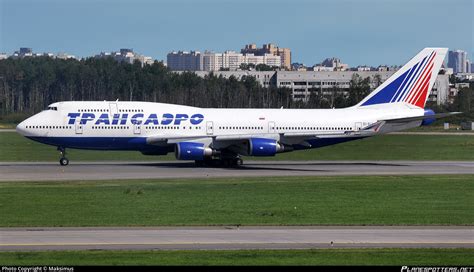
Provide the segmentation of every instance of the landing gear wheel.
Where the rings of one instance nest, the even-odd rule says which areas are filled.
[[[61,157],[59,161],[61,166],[65,166],[69,164],[69,160],[67,158],[63,157],[62,159]]]
[[[59,162],[61,166],[65,166],[69,164],[69,160],[65,157],[66,155],[66,149],[60,146],[59,147],[58,145],[57,150],[60,151],[60,157],[61,155]]]
[[[223,167],[227,168],[232,166],[233,162],[231,159],[223,159],[221,162]]]
[[[235,165],[238,166],[242,166],[243,164],[243,160],[241,158],[237,158],[235,161]]]
[[[195,160],[195,165],[198,167],[202,167],[206,165],[204,161],[202,160]]]

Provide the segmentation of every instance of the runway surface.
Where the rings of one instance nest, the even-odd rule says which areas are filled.
[[[0,251],[27,250],[59,250],[82,249],[277,249],[334,248],[396,247],[401,247],[474,248],[474,228],[462,227],[331,227],[282,227],[208,228],[204,227],[186,228],[94,228],[0,229]]]
[[[31,163],[0,163],[0,181],[63,181],[86,180],[149,179],[172,178],[196,178],[219,177],[293,176],[382,175],[446,174],[474,174],[474,161],[336,161],[332,162],[328,161],[246,161],[243,167],[231,168],[207,167],[203,168],[195,167],[194,162],[73,162],[65,167],[53,162]]]

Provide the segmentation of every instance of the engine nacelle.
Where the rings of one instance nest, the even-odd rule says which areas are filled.
[[[189,142],[181,142],[176,144],[175,149],[175,155],[176,159],[181,160],[202,160],[206,157],[211,157],[213,153],[213,151],[210,147],[205,147],[203,143]]]
[[[426,126],[431,124],[436,121],[436,118],[431,118],[428,116],[435,115],[434,111],[430,109],[425,109],[424,112],[424,116],[427,116],[427,118],[423,119],[421,125],[422,126]]]
[[[278,152],[282,150],[282,146],[275,140],[274,139],[258,138],[251,138],[249,141],[249,145],[248,154],[251,156],[273,156]]]

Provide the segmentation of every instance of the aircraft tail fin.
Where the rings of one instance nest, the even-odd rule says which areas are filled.
[[[425,48],[400,69],[378,87],[359,103],[355,107],[362,107],[372,105],[392,103],[407,103],[423,109],[426,102],[430,91],[434,84],[448,49],[446,48]]]

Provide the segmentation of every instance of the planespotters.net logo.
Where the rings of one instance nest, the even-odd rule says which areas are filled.
[[[408,266],[402,266],[401,271],[402,272],[474,272],[474,267],[430,267],[412,266],[414,267]]]

